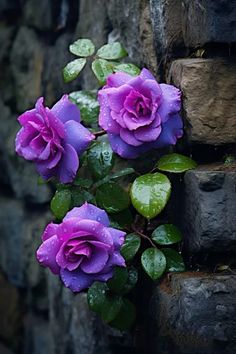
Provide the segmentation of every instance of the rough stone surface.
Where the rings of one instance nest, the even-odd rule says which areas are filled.
[[[35,259],[35,252],[40,242],[40,236],[44,227],[48,220],[48,217],[45,212],[29,212],[24,208],[24,204],[20,201],[15,200],[11,198],[1,197],[0,200],[0,235],[0,266],[6,274],[10,282],[15,285],[20,287],[35,286],[39,283],[42,277],[42,271]]]
[[[216,42],[221,43],[231,43],[236,41],[236,31],[235,27],[236,15],[236,0],[229,1],[225,0],[199,0],[195,1],[189,0],[183,0],[183,31],[185,43],[187,46],[192,47],[202,46],[208,43],[212,43]]]
[[[16,37],[14,41],[11,53],[11,60],[13,76],[15,81],[15,90],[17,106],[18,111],[21,112],[34,106],[36,99],[41,95],[42,89],[41,84],[42,84],[41,80],[43,68],[43,49],[34,31],[31,30],[26,27],[21,27],[18,32]]]
[[[117,330],[112,330],[102,323],[100,319],[93,313],[89,309],[87,303],[87,297],[85,293],[73,294],[70,290],[63,287],[59,279],[53,275],[49,274],[49,295],[50,317],[50,323],[51,333],[53,334],[54,352],[58,354],[70,353],[73,354],[112,354],[117,350],[125,354],[131,354],[133,350],[130,335],[124,334]]]
[[[40,30],[44,30],[46,31],[52,29],[53,20],[52,19],[52,10],[51,1],[49,0],[27,0],[24,6],[23,11],[25,23],[30,26],[32,26]],[[37,9],[37,11],[34,10]]]
[[[153,349],[152,354],[162,353],[169,354],[173,353],[178,354],[234,354],[236,350],[236,338],[235,334],[236,328],[236,276],[232,275],[218,275],[190,273],[180,274],[172,275],[171,280],[164,280],[161,284],[154,292],[151,305],[151,311],[154,321],[153,339],[156,344]]]
[[[173,55],[175,56],[182,48],[183,46],[182,25],[181,21],[182,15],[182,5],[180,0],[150,0],[151,18],[153,27],[153,31],[157,54],[158,54],[158,63],[159,67],[162,61],[166,61],[168,56]]]
[[[187,172],[184,177],[185,191],[184,209],[182,215],[184,216],[183,225],[185,229],[184,234],[184,246],[191,252],[222,252],[234,252],[236,244],[236,200],[235,196],[236,176],[236,172],[224,171],[216,171],[210,166],[203,167]]]
[[[236,121],[235,117],[236,105],[235,97],[236,93],[236,65],[233,61],[221,59],[181,59],[173,62],[170,71],[170,77],[172,82],[181,89],[183,96],[183,112],[186,119],[185,130],[187,138],[190,142],[217,145],[228,143],[236,143]]]
[[[20,319],[21,313],[18,290],[6,280],[2,273],[0,273],[0,289],[1,293],[0,300],[0,326],[1,330],[0,333],[0,337],[10,344],[13,348],[17,346],[17,341],[19,341],[19,338],[16,338],[21,325]],[[0,347],[0,354],[6,353],[1,350],[1,344]],[[7,312],[6,310],[7,307]]]

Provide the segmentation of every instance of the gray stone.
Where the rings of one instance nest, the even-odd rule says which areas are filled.
[[[15,88],[17,108],[20,113],[27,109],[31,109],[34,105],[36,100],[42,93],[42,84],[43,58],[43,49],[41,44],[39,40],[34,31],[25,27],[21,27],[18,32],[16,37],[14,41],[11,53],[11,64],[13,76],[15,84]]]
[[[53,22],[52,19],[52,4],[50,0],[27,0],[23,8],[24,20],[25,24],[35,27],[37,29],[45,31],[52,29]]]
[[[153,343],[153,349],[152,354],[162,353],[169,354],[175,353],[176,354],[234,354],[236,350],[236,276],[232,275],[226,275],[189,273],[173,274],[169,280],[165,279],[160,285],[156,287],[151,303],[151,312],[154,322],[152,337]]]
[[[236,15],[236,0],[229,1],[225,0],[199,0],[195,1],[189,0],[183,0],[183,31],[185,43],[188,47],[193,47],[202,46],[208,43],[231,43],[236,41],[236,31],[235,27]]]
[[[236,104],[235,98],[236,92],[236,65],[232,60],[220,59],[184,59],[173,61],[170,71],[170,78],[173,83],[181,89],[183,97],[183,114],[186,120],[185,131],[189,142],[217,145],[236,142],[236,122],[235,118]]]
[[[46,224],[49,220],[49,216],[44,212],[39,212],[31,210],[30,212],[25,209],[23,203],[14,199],[5,197],[0,197],[0,204],[0,266],[6,274],[10,282],[15,285],[21,287],[33,287],[40,283],[43,278],[43,270],[36,261],[35,252],[41,242],[41,234]]]
[[[130,336],[128,334],[124,334],[117,330],[112,330],[106,325],[102,323],[100,318],[90,311],[87,304],[87,295],[84,293],[74,294],[68,289],[63,286],[58,277],[49,273],[48,272],[49,288],[50,324],[51,331],[54,339],[54,345],[53,349],[55,353],[60,354],[68,353],[75,354],[114,354],[115,350],[114,348],[120,348],[123,354],[127,354],[132,352],[132,345]]]
[[[43,83],[45,95],[46,103],[49,107],[56,102],[61,97],[63,93],[68,93],[79,89],[78,85],[81,79],[79,78],[71,83],[67,84],[64,83],[62,75],[62,70],[70,60],[74,59],[76,58],[69,53],[69,45],[73,42],[72,35],[68,34],[62,34],[57,40],[53,46],[48,46],[45,50],[47,53],[47,57],[44,64],[45,64],[43,74]]]
[[[25,328],[24,349],[23,353],[26,354],[32,353],[35,354],[53,354],[52,347],[52,339],[50,331],[48,322],[40,318],[30,314],[27,317],[25,321],[24,320]]]
[[[13,27],[9,27],[3,24],[0,24],[0,41],[1,45],[0,50],[0,62],[8,56],[8,53],[10,46],[13,33]]]
[[[193,253],[204,252],[212,253],[217,252],[234,252],[236,244],[236,200],[235,196],[236,176],[236,172],[224,171],[220,171],[220,167],[208,166],[203,166],[195,170],[189,171],[185,174],[184,181],[185,186],[183,218],[184,236],[184,247]]]
[[[172,55],[176,55],[180,49],[183,45],[182,24],[182,2],[179,0],[150,0],[151,16],[152,23],[153,27],[153,33],[157,52],[158,56],[158,65],[162,64],[166,64],[168,57]]]

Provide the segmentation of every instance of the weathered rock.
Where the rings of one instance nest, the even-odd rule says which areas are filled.
[[[12,348],[16,349],[19,341],[20,328],[22,324],[20,322],[21,311],[18,290],[14,286],[8,283],[4,276],[0,272],[0,325],[1,331],[0,335],[2,339],[3,339],[10,344]],[[3,351],[0,344],[0,353],[2,354],[6,352],[7,354],[7,350]]]
[[[10,47],[12,37],[13,33],[13,27],[9,27],[4,25],[5,24],[0,24],[0,43],[2,43],[0,49],[0,62],[8,56],[8,51]]]
[[[199,0],[195,1],[187,0],[183,0],[183,31],[185,43],[187,46],[192,47],[202,46],[209,42],[228,43],[236,42],[236,31],[235,27],[236,11],[236,4],[235,0],[230,1],[224,0]]]
[[[162,353],[169,354],[173,353],[178,354],[220,354],[223,352],[226,354],[234,354],[236,350],[236,337],[235,333],[236,329],[236,276],[232,275],[226,275],[187,273],[171,275],[171,280],[165,280],[155,289],[151,304],[151,313],[154,319],[153,338],[153,349],[152,354]]]
[[[156,74],[156,58],[154,46],[154,41],[151,22],[150,5],[149,0],[139,1],[127,1],[123,0],[118,2],[114,0],[110,0],[107,4],[109,18],[113,27],[113,31],[109,36],[113,34],[117,37],[116,39],[120,41],[124,45],[128,52],[129,56],[128,60],[142,66],[148,66]]]
[[[180,0],[157,0],[150,0],[151,16],[152,23],[153,27],[153,32],[158,59],[159,66],[163,60],[165,62],[171,54],[172,57],[181,53],[183,45],[182,24],[181,20],[182,16],[182,5]]]
[[[126,334],[122,334],[120,331],[112,330],[107,326],[101,322],[100,318],[90,311],[87,304],[87,298],[86,293],[74,294],[62,285],[58,277],[54,275],[49,274],[49,295],[50,317],[50,323],[51,333],[53,333],[54,345],[53,349],[55,353],[62,354],[66,353],[77,354],[114,354],[115,348],[121,352],[127,354],[132,352],[132,345],[130,336]]]
[[[33,30],[31,30],[25,27],[21,27],[18,32],[16,37],[14,41],[11,53],[11,61],[13,77],[15,82],[15,87],[17,107],[18,111],[22,112],[27,109],[31,109],[34,105],[37,98],[41,95],[42,91],[42,84],[41,79],[43,67],[43,50],[42,46]]]
[[[63,80],[62,74],[62,70],[64,66],[71,60],[76,58],[69,53],[69,45],[73,42],[72,35],[68,34],[62,34],[58,39],[53,46],[49,46],[46,48],[47,54],[47,59],[45,63],[43,74],[43,82],[45,93],[46,105],[50,106],[56,102],[61,97],[63,93],[68,93],[72,91],[78,90],[78,84],[80,81],[80,77],[76,80],[69,84],[65,84]]]
[[[35,252],[41,241],[40,237],[44,227],[48,221],[48,215],[44,212],[34,212],[32,209],[29,213],[25,208],[22,202],[10,198],[0,197],[0,204],[0,266],[6,274],[10,282],[15,285],[21,287],[32,287],[37,285],[41,280],[43,276],[42,268],[39,266],[35,258]]]
[[[35,27],[37,29],[45,31],[52,29],[52,23],[53,25],[52,16],[52,5],[50,0],[27,0],[23,8],[24,20],[24,21],[27,25]],[[37,9],[37,11],[34,10]]]
[[[183,98],[183,112],[186,120],[185,131],[190,142],[218,145],[226,143],[236,143],[236,122],[235,118],[236,104],[235,98],[236,92],[236,65],[233,61],[221,59],[181,59],[173,62],[170,71],[171,81],[182,90]]]
[[[236,244],[236,200],[235,196],[236,172],[214,170],[214,166],[203,167],[187,172],[184,177],[185,191],[184,209],[182,213],[183,217],[184,237],[184,246],[189,251],[194,253],[201,252],[215,253],[216,252],[234,252]]]
[[[26,354],[30,353],[37,354],[53,354],[52,347],[52,339],[50,331],[48,322],[40,318],[33,315],[28,315],[25,321],[25,332],[24,345],[24,349],[23,353]]]

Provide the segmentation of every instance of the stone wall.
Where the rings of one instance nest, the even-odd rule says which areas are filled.
[[[236,1],[218,0],[57,0],[0,0],[0,92],[0,184],[0,354],[113,354],[120,353],[171,354],[234,354],[236,350],[236,278],[234,274],[236,235],[236,178],[235,165],[222,165],[226,154],[235,154],[236,132],[235,102],[236,86],[235,44],[236,40]],[[62,287],[57,279],[37,265],[34,254],[39,243],[39,236],[45,224],[51,217],[48,206],[52,191],[46,185],[38,185],[37,176],[32,165],[16,157],[14,151],[14,137],[18,127],[15,117],[32,106],[37,98],[42,95],[46,97],[46,103],[50,105],[64,93],[81,87],[90,88],[96,83],[90,73],[86,72],[79,81],[65,86],[62,80],[61,69],[70,58],[67,48],[72,40],[82,36],[91,37],[98,46],[108,41],[120,40],[126,47],[133,62],[147,67],[161,80],[173,83],[181,89],[183,94],[183,114],[185,125],[185,135],[176,150],[193,156],[200,164],[198,170],[187,172],[174,199],[173,214],[184,234],[183,252],[189,271],[182,274],[171,275],[149,292],[143,290],[143,300],[148,311],[142,318],[138,327],[132,335],[113,330],[102,324],[98,318],[88,311],[84,294],[74,296],[69,290]]]

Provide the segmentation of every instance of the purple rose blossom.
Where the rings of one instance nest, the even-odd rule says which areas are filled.
[[[79,160],[78,155],[85,151],[90,142],[96,137],[80,124],[80,112],[76,105],[68,100],[68,95],[64,95],[51,109],[44,107],[42,97],[37,100],[35,108],[26,112],[19,116],[18,120],[22,126],[16,137],[16,152],[27,160],[34,161],[39,174],[46,180],[54,176],[58,178],[63,183],[68,183],[73,181],[79,166]]]
[[[183,133],[183,125],[179,113],[181,106],[181,94],[179,90],[173,86],[165,84],[158,84],[153,76],[147,69],[143,69],[138,77],[133,77],[126,73],[120,72],[110,75],[107,79],[107,84],[98,92],[98,98],[100,105],[99,125],[107,132],[112,149],[120,156],[126,158],[136,158],[142,153],[154,148],[160,148],[169,145],[175,145],[178,138],[182,137]]]
[[[110,222],[105,211],[90,204],[86,203],[78,208],[74,208],[66,215],[61,224],[50,223],[46,228],[42,236],[42,243],[37,252],[37,258],[40,264],[49,268],[55,274],[59,274],[65,286],[70,288],[74,292],[78,292],[91,286],[94,281],[106,281],[113,276],[114,266],[125,266],[125,262],[120,253],[120,248],[124,241],[125,232],[109,227]]]

